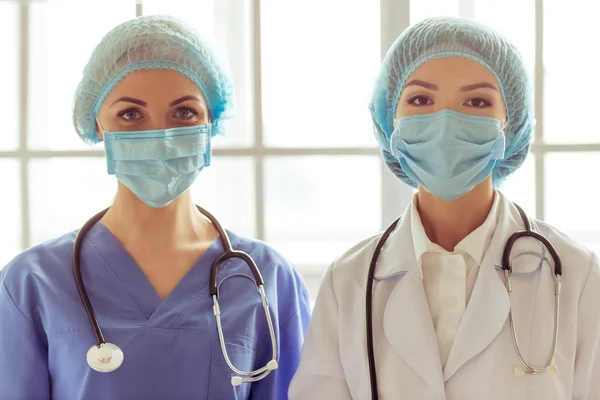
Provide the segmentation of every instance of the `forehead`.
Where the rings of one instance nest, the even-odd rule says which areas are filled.
[[[408,77],[407,82],[416,79],[422,80],[442,86],[455,84],[461,85],[478,82],[487,82],[499,85],[495,75],[487,68],[481,64],[468,58],[462,57],[442,57],[429,60],[421,65]]]
[[[119,82],[106,98],[104,102],[110,104],[116,99],[122,96],[134,97],[149,102],[162,99],[168,102],[176,98],[188,95],[194,95],[203,100],[202,92],[199,87],[193,81],[183,74],[174,70],[164,69],[149,69],[135,71],[128,74]]]

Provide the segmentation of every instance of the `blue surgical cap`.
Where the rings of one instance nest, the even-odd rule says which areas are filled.
[[[506,178],[520,167],[528,155],[535,121],[533,114],[533,87],[524,62],[516,47],[505,38],[489,28],[471,20],[463,18],[439,17],[425,20],[405,30],[395,42],[386,54],[375,82],[374,89],[369,107],[374,125],[374,133],[380,145],[383,158],[392,172],[401,180],[413,187],[417,187],[416,183],[405,174],[399,163],[390,152],[390,138],[394,129],[394,119],[399,99],[408,77],[422,64],[432,59],[455,56],[467,58],[477,62],[492,72],[497,79],[506,106],[507,124],[505,131],[506,146],[504,159],[497,161],[492,173],[494,186],[499,186]]]
[[[128,74],[134,71],[148,69],[168,69],[180,72],[196,83],[204,95],[211,117],[212,135],[223,134],[225,130],[224,121],[233,116],[234,104],[233,80],[228,64],[219,56],[214,48],[194,29],[182,21],[168,16],[148,16],[136,18],[120,24],[107,34],[95,48],[83,72],[83,77],[75,92],[73,110],[73,123],[78,134],[86,142],[92,144],[100,141],[96,133],[96,117],[103,102],[111,90]]]

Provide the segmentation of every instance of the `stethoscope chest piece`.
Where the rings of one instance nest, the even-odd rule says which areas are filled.
[[[88,351],[86,357],[87,363],[93,370],[104,373],[113,372],[121,366],[124,360],[124,353],[117,345],[108,342],[101,344],[92,346]]]
[[[558,367],[552,364],[547,367],[543,368],[535,369],[531,369],[529,370],[520,365],[514,367],[513,371],[513,375],[515,376],[536,375],[547,373],[551,375],[556,375],[558,372]]]

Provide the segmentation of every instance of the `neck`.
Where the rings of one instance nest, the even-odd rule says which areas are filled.
[[[448,251],[453,251],[457,244],[484,223],[492,207],[495,194],[490,177],[459,199],[450,201],[440,199],[420,188],[417,195],[417,208],[425,231],[430,240]]]
[[[141,247],[145,249],[168,250],[184,249],[197,246],[198,243],[211,242],[216,236],[215,231],[210,222],[198,210],[192,200],[188,191],[166,207],[162,208],[152,208],[144,204],[129,190],[119,183],[119,188],[114,203],[101,221],[126,248],[134,248]]]

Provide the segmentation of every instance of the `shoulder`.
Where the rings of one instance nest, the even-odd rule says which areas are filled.
[[[266,290],[275,287],[278,292],[287,293],[289,298],[294,298],[293,294],[303,302],[308,300],[308,291],[303,279],[294,264],[278,251],[263,241],[247,237],[228,231],[232,244],[233,248],[244,252],[251,256],[258,268],[264,280]]]
[[[248,237],[231,231],[227,231],[233,246],[235,250],[240,250],[246,252],[254,258],[260,259],[268,264],[272,265],[276,268],[287,268],[291,266],[291,264],[281,253],[265,242],[261,240]]]
[[[359,242],[347,250],[333,261],[329,271],[333,285],[337,285],[337,282],[342,282],[342,285],[350,279],[355,279],[362,274],[366,277],[367,270],[369,267],[372,256],[376,246],[382,234],[377,234]]]
[[[1,283],[0,290],[6,290],[18,306],[23,306],[30,301],[35,301],[38,293],[49,285],[53,285],[56,290],[56,281],[62,281],[64,275],[72,273],[72,254],[76,231],[72,231],[60,237],[32,247],[19,254],[0,271]]]
[[[539,220],[535,220],[535,223],[542,234],[544,234],[548,239],[552,238],[560,246],[572,248],[577,251],[583,253],[588,253],[591,251],[589,249],[577,242],[577,241],[561,230],[544,221]]]
[[[592,251],[563,232],[556,228],[542,221],[535,221],[541,234],[546,237],[555,249],[561,261],[562,267],[562,278],[563,286],[567,286],[572,288],[574,292],[581,294],[590,279],[600,279],[600,267],[597,255]]]
[[[265,242],[260,240],[251,238],[228,231],[234,249],[245,252],[251,256],[254,260],[262,273],[270,275],[295,277],[297,273],[296,269],[292,262],[285,257],[278,251]]]
[[[596,259],[595,253],[560,230],[545,222],[536,220],[535,222],[541,234],[546,237],[556,250],[563,263],[564,268],[572,268],[577,265],[589,267],[590,263]],[[586,274],[590,270],[586,270],[582,273]]]
[[[360,241],[345,251],[332,262],[325,273],[318,291],[315,307],[320,303],[327,302],[336,302],[339,307],[342,303],[346,309],[355,310],[357,302],[362,303],[362,297],[356,290],[360,291],[365,287],[369,268],[374,251],[382,234],[379,234]]]

